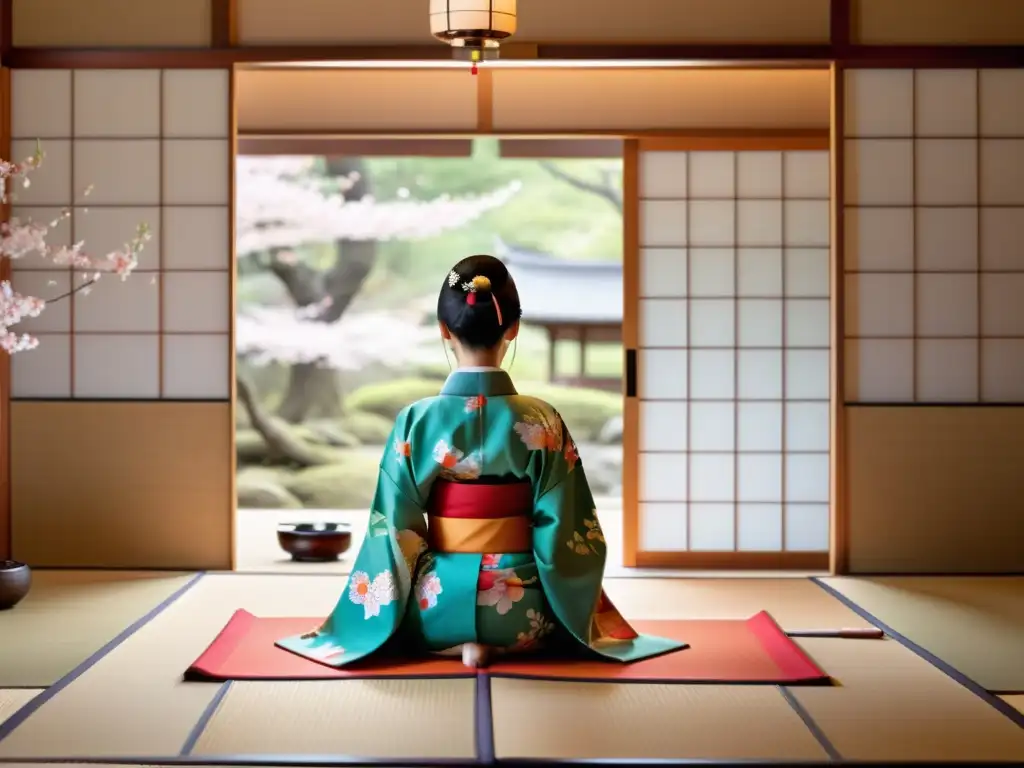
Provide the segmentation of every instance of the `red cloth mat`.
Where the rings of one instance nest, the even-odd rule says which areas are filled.
[[[632,625],[640,632],[685,641],[690,648],[630,664],[579,659],[508,658],[492,665],[487,671],[493,676],[577,681],[778,684],[830,684],[830,679],[764,611],[747,620],[632,621]],[[307,618],[259,618],[241,609],[185,674],[185,680],[202,681],[249,680],[309,680],[365,678],[434,678],[475,676],[473,671],[463,666],[460,659],[439,658],[401,659],[376,657],[343,669],[333,668],[280,649],[273,644],[279,639],[306,631],[320,621]]]

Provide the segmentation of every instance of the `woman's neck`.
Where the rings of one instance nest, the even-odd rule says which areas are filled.
[[[497,350],[481,350],[479,351],[463,351],[463,353],[457,356],[457,368],[499,368],[501,356]]]

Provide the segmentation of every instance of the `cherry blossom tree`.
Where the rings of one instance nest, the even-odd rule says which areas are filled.
[[[237,159],[237,191],[236,247],[239,257],[278,278],[292,301],[292,308],[247,308],[240,311],[236,324],[237,353],[257,363],[277,362],[289,365],[289,384],[277,415],[289,423],[301,422],[313,412],[325,417],[339,415],[341,404],[336,371],[360,368],[371,363],[396,364],[421,360],[422,341],[434,331],[421,325],[422,313],[413,309],[383,313],[345,314],[372,269],[380,241],[424,239],[466,225],[484,213],[507,203],[520,189],[515,182],[476,197],[442,197],[427,201],[404,198],[382,201],[374,198],[372,183],[360,158],[327,158],[325,177],[314,174],[314,157],[241,157]],[[319,270],[294,255],[303,246],[334,244],[334,260],[326,270]]]
[[[68,246],[55,247],[47,243],[47,236],[64,220],[72,215],[71,208],[65,208],[50,222],[38,222],[14,218],[0,225],[0,258],[18,259],[33,255],[56,264],[84,272],[81,283],[63,294],[47,299],[18,293],[10,280],[0,281],[0,349],[9,354],[31,350],[39,345],[38,339],[28,334],[20,334],[10,329],[24,319],[38,317],[48,305],[67,298],[77,292],[85,292],[106,273],[112,273],[125,280],[138,265],[138,255],[150,237],[148,225],[140,224],[134,235],[122,248],[101,256],[90,255],[81,241]],[[0,159],[0,203],[9,203],[11,186],[16,182],[27,188],[30,184],[30,175],[42,166],[44,154],[38,143],[35,154],[19,163]]]

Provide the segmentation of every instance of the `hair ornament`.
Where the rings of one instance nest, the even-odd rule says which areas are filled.
[[[481,275],[476,275],[469,281],[462,283],[462,290],[467,293],[466,301],[469,306],[475,306],[476,302],[476,295],[478,291],[491,291],[491,282],[488,277]],[[501,310],[497,299],[495,295],[491,292],[491,299],[496,311],[499,325],[503,325],[503,319]],[[453,287],[452,277],[458,278],[458,276],[453,270],[449,277],[449,285]]]
[[[455,286],[459,282],[460,278],[457,272],[453,270],[449,272],[448,281],[448,286],[451,288]]]

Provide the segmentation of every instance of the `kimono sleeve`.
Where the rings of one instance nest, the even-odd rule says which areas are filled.
[[[320,628],[307,634],[287,638],[276,643],[279,647],[331,666],[342,667],[376,651],[396,633],[403,619],[412,588],[412,579],[420,557],[426,549],[426,523],[423,506],[410,476],[406,417],[400,416],[388,442],[379,468],[377,485],[369,515],[367,531],[344,589],[333,611]]]

